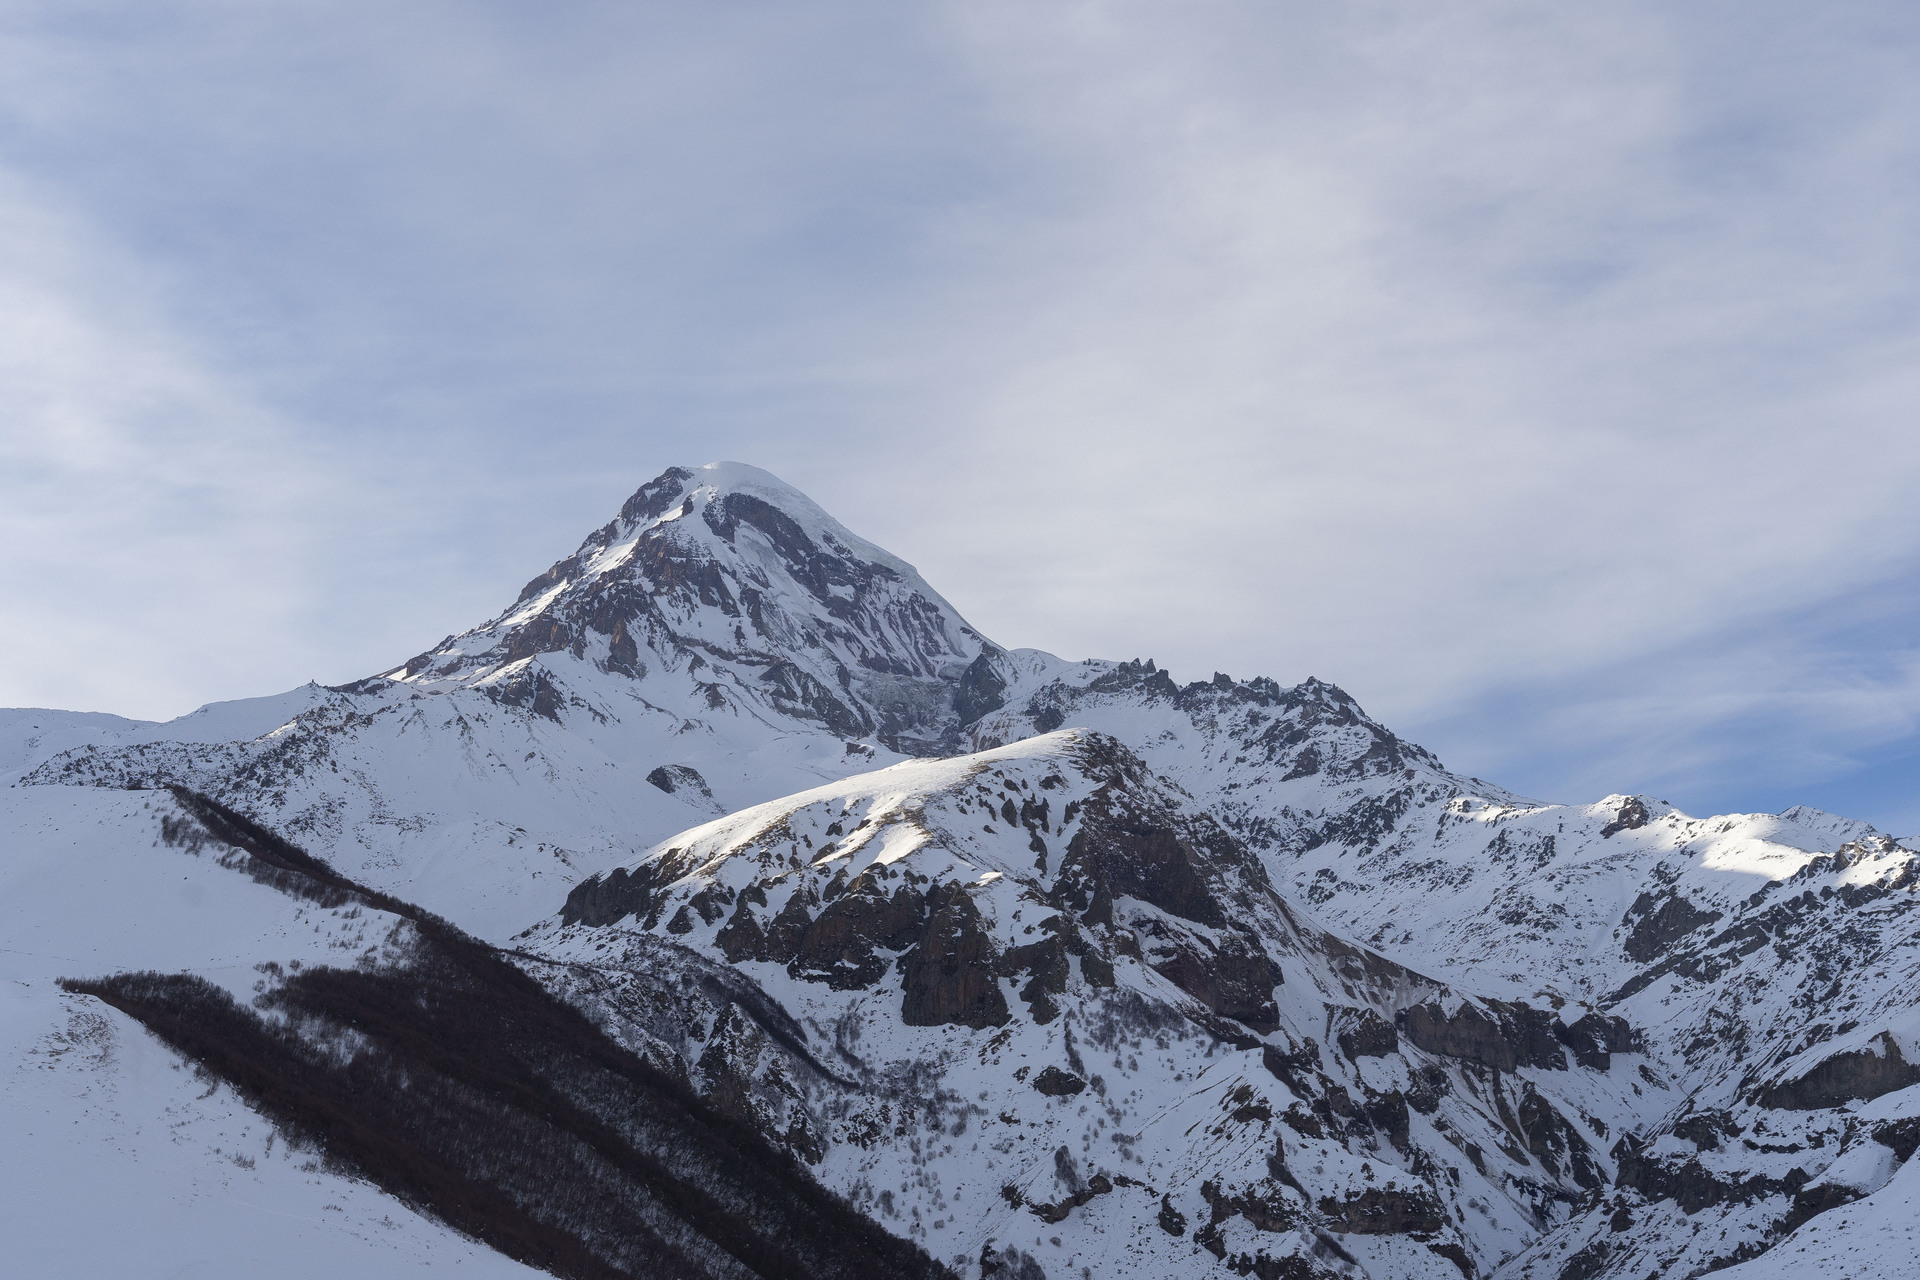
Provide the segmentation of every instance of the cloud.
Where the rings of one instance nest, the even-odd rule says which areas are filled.
[[[0,149],[41,242],[64,244],[61,272],[8,260],[19,314],[73,317],[2,376],[24,423],[64,396],[65,441],[14,490],[42,501],[28,535],[62,564],[110,563],[127,540],[162,539],[170,585],[90,604],[28,558],[7,565],[31,654],[0,700],[96,699],[119,711],[372,670],[488,613],[661,466],[732,455],[773,468],[919,567],[990,635],[1074,655],[1154,655],[1183,674],[1322,675],[1467,768],[1549,795],[1656,780],[1680,803],[1839,778],[1906,751],[1913,729],[1905,587],[1920,566],[1920,531],[1904,513],[1915,479],[1914,19],[1899,9],[1257,5],[1221,0],[1175,9],[1126,4],[730,6],[725,12],[588,6],[530,23],[511,6],[232,6],[20,8],[6,33]],[[101,660],[128,627],[151,658]]]
[[[260,692],[261,664],[243,656],[276,635],[280,658],[313,658],[312,647],[286,638],[309,593],[301,561],[310,550],[309,512],[325,503],[327,485],[306,466],[302,444],[260,406],[246,401],[209,373],[146,306],[142,274],[84,236],[71,213],[16,175],[0,174],[0,467],[0,591],[10,606],[0,614],[0,643],[9,652],[9,701],[115,706],[135,715],[178,708],[181,689],[224,676],[236,692]]]
[[[980,465],[941,471],[952,494],[925,570],[965,600],[992,634],[1034,636],[1069,653],[1151,651],[1194,677],[1218,668],[1337,678],[1390,720],[1446,745],[1495,704],[1511,715],[1503,750],[1476,732],[1476,764],[1519,786],[1581,780],[1578,738],[1543,771],[1537,745],[1559,713],[1606,699],[1608,731],[1585,749],[1623,765],[1622,721],[1641,725],[1635,769],[1717,794],[1752,758],[1744,727],[1756,701],[1773,707],[1782,763],[1806,733],[1867,743],[1880,684],[1832,669],[1882,663],[1877,651],[1824,648],[1810,618],[1911,578],[1920,546],[1903,506],[1916,474],[1912,244],[1888,185],[1912,147],[1906,88],[1888,83],[1833,111],[1806,85],[1801,138],[1742,128],[1741,104],[1770,67],[1720,67],[1708,51],[1724,27],[1689,30],[1656,14],[1570,13],[1551,20],[1489,8],[1413,22],[1397,10],[1303,32],[1282,21],[1262,39],[1215,24],[1084,7],[1038,31],[1025,10],[976,24],[991,95],[1057,165],[1044,219],[1023,208],[968,212],[969,241],[1015,257],[974,272],[1004,288],[993,323],[970,316],[966,382],[920,400],[962,406],[925,433]],[[1657,701],[1603,683],[1623,665],[1677,662]],[[1828,76],[1846,77],[1855,62],[1826,47]],[[1289,40],[1312,48],[1298,75]]]

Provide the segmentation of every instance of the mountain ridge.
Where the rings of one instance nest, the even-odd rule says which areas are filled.
[[[769,474],[737,463],[666,470],[494,617],[373,678],[208,708],[165,726],[12,713],[10,796],[61,789],[184,786],[284,835],[361,883],[445,916],[496,944],[624,1044],[803,1161],[838,1195],[963,1273],[1032,1278],[1084,1265],[1186,1274],[1631,1277],[1753,1265],[1838,1206],[1906,1192],[1909,1064],[1920,1062],[1915,852],[1868,825],[1807,809],[1696,819],[1647,796],[1547,805],[1452,771],[1321,679],[1176,681],[1150,661],[1067,660],[989,641],[916,574]],[[973,1189],[1007,1175],[1006,1194],[962,1204],[943,1168]]]

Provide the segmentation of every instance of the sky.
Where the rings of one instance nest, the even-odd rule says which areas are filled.
[[[1920,8],[1893,4],[1186,3],[662,4],[49,3],[0,1],[0,704],[174,716],[205,702],[366,676],[492,615],[664,467],[733,458],[769,468],[920,571],[988,636],[1069,656],[1153,657],[1181,678],[1319,675],[1455,767],[1548,800],[1648,793],[1700,814],[1810,804],[1920,832],[1920,55]]]

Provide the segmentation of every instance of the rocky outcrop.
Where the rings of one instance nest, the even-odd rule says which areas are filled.
[[[760,676],[776,708],[787,714],[801,718],[817,720],[830,730],[849,738],[856,738],[873,731],[875,725],[872,717],[851,705],[827,686],[792,662],[781,662],[768,667]]]
[[[1613,1053],[1645,1052],[1644,1038],[1624,1018],[1596,1013],[1589,1013],[1569,1025],[1554,1021],[1551,1029],[1556,1038],[1572,1052],[1576,1063],[1580,1066],[1604,1072],[1610,1069]]]
[[[1834,1054],[1798,1077],[1764,1090],[1758,1099],[1763,1107],[1791,1110],[1809,1110],[1840,1106],[1850,1101],[1869,1100],[1920,1082],[1920,1065],[1906,1063],[1898,1042],[1884,1032],[1874,1039],[1879,1047]]]
[[[996,975],[996,954],[979,912],[962,886],[950,884],[931,889],[926,897],[930,915],[922,935],[903,959],[902,1021],[911,1026],[963,1025],[976,1028],[1002,1025],[1011,1017]]]
[[[963,725],[969,723],[1003,706],[1006,681],[995,668],[991,655],[983,651],[962,673],[953,691],[953,706]]]
[[[1138,922],[1152,967],[1213,1012],[1264,1034],[1279,1026],[1272,990],[1284,980],[1280,966],[1269,956],[1247,921],[1261,910],[1278,913],[1278,900],[1260,862],[1233,836],[1208,816],[1179,814],[1156,799],[1164,788],[1132,753],[1104,735],[1090,735],[1078,752],[1081,768],[1103,783],[1083,808],[1080,827],[1068,844],[1050,900],[1091,924],[1113,924],[1113,901],[1131,897],[1203,928],[1189,930],[1161,919]]]
[[[684,790],[694,792],[707,801],[712,801],[712,792],[703,776],[691,766],[674,764],[658,766],[647,774],[645,781],[667,794],[677,794]]]
[[[1030,1206],[1031,1211],[1044,1223],[1054,1224],[1065,1220],[1075,1208],[1079,1208],[1098,1196],[1112,1193],[1114,1182],[1104,1174],[1095,1174],[1083,1187],[1059,1201],[1048,1203],[1036,1203]]]
[[[1322,1197],[1318,1206],[1330,1229],[1340,1232],[1371,1235],[1436,1233],[1448,1226],[1444,1210],[1437,1198],[1426,1188],[1385,1187],[1367,1189],[1344,1200]]]
[[[1034,1077],[1032,1084],[1037,1091],[1049,1097],[1064,1097],[1078,1095],[1087,1087],[1085,1080],[1054,1065],[1049,1065]]]
[[[1566,1069],[1567,1059],[1554,1032],[1555,1020],[1545,1013],[1519,1003],[1487,1001],[1480,1004],[1465,1002],[1451,1015],[1439,1003],[1427,1002],[1402,1010],[1397,1019],[1399,1029],[1414,1046],[1431,1053],[1470,1061],[1497,1071],[1510,1072],[1522,1065],[1551,1069]]]
[[[1720,911],[1703,911],[1683,897],[1670,891],[1658,898],[1649,893],[1642,893],[1629,909],[1622,925],[1632,922],[1632,929],[1624,944],[1625,953],[1636,962],[1645,963],[1656,959],[1687,935],[1721,919]]]
[[[1231,933],[1219,942],[1174,934],[1168,946],[1151,948],[1148,955],[1153,968],[1212,1012],[1241,1023],[1262,1035],[1278,1028],[1278,1012],[1272,993],[1281,980],[1281,970],[1253,938]]]
[[[1797,1194],[1811,1180],[1805,1170],[1794,1168],[1783,1177],[1725,1175],[1708,1170],[1697,1157],[1658,1157],[1645,1153],[1625,1138],[1613,1151],[1618,1163],[1617,1186],[1638,1191],[1649,1200],[1669,1199],[1689,1217],[1713,1206],[1727,1203],[1745,1205],[1773,1196]]]
[[[1629,797],[1621,805],[1615,818],[1600,829],[1600,838],[1606,839],[1620,832],[1640,829],[1647,824],[1650,815],[1644,802],[1639,797]]]
[[[889,896],[873,883],[864,883],[857,889],[844,893],[826,905],[803,933],[789,965],[798,976],[823,980],[838,990],[871,986],[887,973],[891,961],[879,951],[900,952],[919,941],[929,919],[927,897],[910,885],[901,885]]]
[[[1578,1128],[1558,1112],[1545,1097],[1529,1084],[1516,1111],[1517,1124],[1525,1140],[1525,1148],[1554,1179],[1569,1177],[1586,1191],[1597,1191],[1606,1184],[1604,1172],[1593,1158],[1590,1147]]]
[[[1336,1017],[1336,1040],[1343,1054],[1350,1060],[1366,1057],[1382,1057],[1399,1052],[1399,1036],[1397,1028],[1371,1009],[1351,1009],[1342,1011]]]
[[[609,925],[634,914],[650,921],[658,894],[675,877],[664,872],[658,863],[644,863],[632,869],[616,868],[604,877],[590,877],[570,891],[560,913],[563,924]]]

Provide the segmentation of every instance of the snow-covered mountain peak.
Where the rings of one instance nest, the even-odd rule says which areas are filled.
[[[813,720],[849,741],[872,737],[913,755],[944,745],[961,723],[986,708],[1002,679],[989,670],[1000,649],[980,635],[905,562],[852,533],[797,490],[763,470],[738,463],[717,463],[696,469],[672,467],[640,488],[613,519],[530,583],[503,613],[383,674],[383,678],[424,692],[479,687],[559,720],[584,670],[675,687],[711,712],[726,708]],[[663,688],[650,702],[674,701]]]

